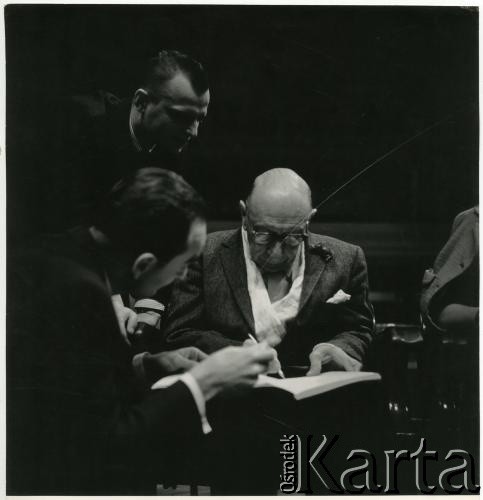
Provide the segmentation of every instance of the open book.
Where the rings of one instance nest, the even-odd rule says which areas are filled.
[[[356,383],[368,381],[376,381],[381,380],[381,376],[377,373],[373,372],[354,372],[333,371],[326,372],[316,376],[309,376],[280,379],[264,375],[260,375],[255,385],[256,388],[277,388],[291,393],[296,400],[300,400],[331,391],[335,389]]]
[[[326,372],[316,376],[309,376],[280,379],[260,374],[254,388],[277,388],[291,393],[296,400],[304,399],[336,389],[345,386],[360,382],[381,380],[381,376],[377,373],[373,372],[355,372],[334,371],[330,372]],[[150,388],[154,390],[168,387],[176,382],[180,379],[181,375],[170,375],[159,380]]]

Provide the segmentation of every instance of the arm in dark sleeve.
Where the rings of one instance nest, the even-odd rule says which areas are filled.
[[[206,318],[204,289],[203,284],[203,265],[201,257],[190,265],[186,279],[178,282],[173,289],[165,331],[166,341],[170,348],[175,348],[187,346],[195,346],[208,354],[227,346],[238,345],[242,343],[228,338],[221,333],[210,328]]]
[[[146,474],[156,480],[169,477],[170,457],[179,450],[185,451],[188,442],[196,443],[203,435],[200,415],[192,394],[182,381],[164,389],[151,391],[149,387],[141,387],[133,372],[130,349],[126,347],[117,327],[114,317],[99,315],[89,330],[98,336],[103,333],[112,332],[112,337],[105,335],[105,345],[98,341],[95,350],[96,340],[91,335],[85,348],[84,367],[75,372],[83,378],[90,372],[92,377],[89,388],[79,381],[71,389],[81,386],[80,393],[83,400],[80,413],[73,420],[76,430],[85,429],[84,442],[79,445],[86,450],[81,455],[88,458],[96,445],[103,444],[106,450],[105,460],[109,466],[108,472],[115,482],[117,473],[139,476]],[[88,310],[99,311],[102,302],[102,310],[112,309],[109,297],[104,296],[93,302],[87,301],[84,311],[87,318]]]
[[[428,313],[426,318],[431,318],[433,325],[437,327],[438,331],[443,331],[462,334],[465,332],[474,334],[478,332],[479,309],[478,304],[478,289],[479,285],[478,276],[478,264],[474,261],[467,270],[448,283],[436,293],[433,296],[428,308]]]
[[[10,411],[16,426],[13,432],[16,451],[31,450],[20,462],[24,471],[32,472],[33,481],[57,491],[82,491],[102,480],[101,475],[111,463],[119,463],[122,468],[136,469],[154,449],[159,455],[179,435],[200,436],[202,431],[198,410],[189,389],[181,382],[160,391],[140,391],[132,371],[130,353],[119,332],[109,296],[99,283],[92,280],[67,280],[61,285],[43,286],[36,282],[35,297],[28,323],[20,321],[18,329],[13,317],[9,333],[17,340],[9,343],[11,359],[19,362],[10,364],[9,379]],[[51,281],[66,269],[49,269],[42,278]],[[28,295],[16,296],[16,302],[32,303]],[[23,462],[29,458],[33,461],[30,468]],[[26,436],[36,436],[33,441]]]
[[[427,326],[431,326],[434,331],[443,332],[453,328],[468,330],[477,329],[478,317],[477,319],[479,280],[478,253],[477,243],[474,237],[475,225],[478,219],[474,219],[473,211],[466,211],[457,215],[452,226],[450,237],[438,254],[432,267],[424,271],[420,301],[420,309],[423,321]],[[470,265],[464,270],[463,261]],[[472,261],[468,260],[472,256]]]
[[[349,284],[345,292],[351,295],[351,299],[344,303],[331,306],[337,311],[336,316],[337,328],[340,332],[327,342],[337,346],[344,350],[351,357],[361,362],[363,361],[364,355],[373,336],[375,321],[373,309],[368,297],[369,291],[367,268],[363,252],[360,247],[356,247],[356,250],[350,273]]]
[[[171,424],[183,425],[183,421],[194,424],[192,429],[184,429],[184,433],[200,427],[198,412],[190,393],[182,383],[163,390],[151,392],[147,386],[141,389],[133,371],[131,353],[119,331],[110,299],[103,291],[89,287],[89,297],[85,292],[76,300],[78,307],[71,309],[70,323],[77,330],[71,333],[79,336],[80,341],[75,351],[67,349],[68,371],[68,378],[71,382],[70,390],[77,391],[93,404],[94,412],[105,413],[111,427],[110,431],[115,439],[133,446],[147,438],[151,440],[164,439],[163,435]]]

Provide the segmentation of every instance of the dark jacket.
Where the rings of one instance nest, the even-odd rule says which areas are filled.
[[[299,312],[295,319],[287,323],[287,333],[282,342],[277,348],[282,363],[307,364],[309,355],[314,345],[320,342],[330,342],[338,346],[355,359],[362,361],[367,347],[372,337],[374,322],[373,310],[368,299],[368,283],[366,265],[363,253],[359,247],[325,236],[310,234],[305,256],[306,260],[305,273]],[[195,345],[207,352],[212,352],[225,346],[241,344],[255,328],[247,286],[246,270],[240,230],[210,233],[202,260],[195,263],[189,270],[187,280],[179,283],[175,286],[167,322],[166,341],[174,347],[180,345]],[[343,304],[329,304],[325,302],[340,289],[353,296],[351,300]]]
[[[77,229],[66,235],[50,237],[26,252],[14,263],[9,266],[7,319],[7,494],[41,495],[140,493],[161,479],[164,452],[172,453],[185,437],[201,435],[199,414],[190,392],[182,382],[164,390],[151,391],[139,383],[132,370],[130,349],[120,334],[106,283],[103,261],[86,230]]]
[[[32,150],[17,171],[11,173],[10,178],[17,186],[14,201],[25,210],[25,216],[17,212],[12,227],[19,222],[19,214],[29,221],[35,221],[34,231],[59,232],[84,221],[95,203],[122,177],[142,167],[153,166],[179,171],[178,158],[155,148],[152,153],[136,150],[131,139],[129,125],[131,99],[123,100],[108,92],[98,91],[93,93],[61,99],[49,107],[48,114],[36,133],[35,144],[28,144]],[[32,207],[37,207],[33,214]]]

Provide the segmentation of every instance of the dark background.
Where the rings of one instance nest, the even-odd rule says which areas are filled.
[[[447,237],[454,215],[478,202],[478,13],[476,8],[408,7],[203,6],[45,6],[13,5],[6,7],[7,117],[7,184],[42,175],[21,160],[49,116],[49,106],[57,97],[102,88],[126,98],[136,89],[139,64],[160,48],[176,48],[196,56],[209,71],[212,101],[198,141],[190,148],[191,173],[187,177],[211,203],[212,228],[232,226],[238,217],[237,201],[246,193],[255,175],[274,166],[292,167],[311,184],[315,205],[358,171],[428,127],[434,126],[384,159],[320,209],[313,228],[361,245],[368,258],[372,288],[382,319],[417,320],[416,298],[421,276]],[[15,199],[9,198],[8,225],[15,225]]]

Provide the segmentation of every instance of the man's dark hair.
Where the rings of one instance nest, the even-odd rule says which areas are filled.
[[[144,84],[149,90],[155,94],[160,86],[180,72],[184,74],[190,81],[195,92],[200,95],[207,91],[209,86],[206,72],[201,64],[187,55],[175,50],[162,50],[156,56],[149,59],[147,65]]]
[[[119,181],[100,204],[93,217],[93,224],[108,237],[112,245],[132,258],[144,252],[152,252],[162,262],[166,262],[185,250],[189,229],[192,221],[198,218],[205,220],[206,208],[203,198],[181,176],[171,171],[154,167],[140,169]]]

